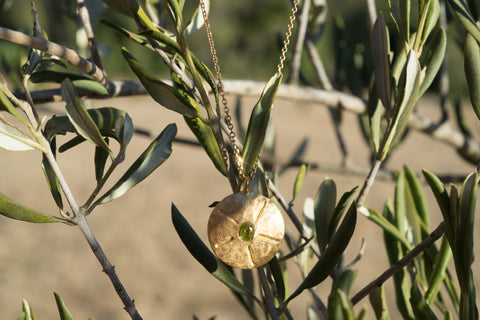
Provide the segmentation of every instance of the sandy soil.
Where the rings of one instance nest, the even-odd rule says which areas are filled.
[[[202,320],[218,314],[218,319],[249,319],[227,289],[207,273],[186,251],[175,232],[170,219],[170,205],[174,202],[202,238],[206,240],[206,223],[211,210],[208,205],[230,193],[228,183],[215,169],[201,149],[176,143],[173,147],[173,155],[154,174],[117,201],[99,207],[89,218],[89,223],[137,306],[144,319],[191,319],[194,313]],[[21,299],[27,299],[33,306],[39,319],[58,319],[53,292],[59,292],[77,319],[129,319],[106,276],[78,230],[65,225],[35,225],[0,217],[0,319],[16,319],[21,310]],[[286,160],[304,137],[309,139],[306,161],[329,163],[338,163],[340,156],[327,110],[321,106],[278,101],[272,118],[278,129],[277,152],[280,160]],[[0,191],[25,205],[55,214],[55,205],[50,196],[40,168],[40,155],[36,153],[14,153],[0,150]],[[469,174],[474,167],[460,159],[450,148],[419,133],[412,132],[407,142],[395,152],[389,164],[390,169],[400,169],[405,162],[417,172],[423,167],[437,173]],[[347,261],[353,259],[360,247],[361,239],[366,239],[367,246],[363,259],[355,266],[360,272],[352,292],[357,291],[385,269],[387,265],[380,229],[363,217],[359,217],[357,230],[346,257]],[[161,131],[168,123],[176,122],[178,126],[178,137],[189,138],[193,137],[180,117],[155,104],[147,96],[105,101],[92,101],[90,106],[114,106],[128,111],[136,126]],[[85,145],[75,151],[59,156],[61,166],[79,202],[85,201],[94,186],[92,147]],[[365,176],[348,176],[317,170],[309,173],[294,208],[300,214],[305,197],[314,197],[320,183],[328,176],[336,181],[339,195],[362,182]],[[368,162],[367,148],[360,135],[355,116],[346,113],[342,127],[351,157],[355,163],[366,166]],[[378,181],[374,186],[366,202],[370,206],[381,210],[385,197],[393,197],[393,183]],[[150,142],[147,138],[135,136],[128,150],[128,156],[117,175],[127,168]],[[289,199],[297,170],[292,168],[280,177],[280,190]],[[310,297],[306,294],[303,300],[294,300],[291,305],[293,314],[299,319],[305,318],[305,303]],[[431,193],[425,188],[435,226],[440,220],[440,214],[432,200]],[[292,267],[292,275],[289,279],[290,293],[300,282],[296,268]],[[421,111],[436,116],[433,103],[420,103]],[[319,285],[320,294],[326,301],[330,283]],[[387,293],[393,299],[391,282],[387,283]],[[255,100],[245,99],[245,107],[253,106]],[[292,224],[287,224],[287,229],[294,231]],[[475,274],[479,274],[479,265],[477,261]],[[61,105],[54,105],[58,109],[61,113]]]

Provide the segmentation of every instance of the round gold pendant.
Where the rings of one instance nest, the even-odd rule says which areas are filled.
[[[210,216],[208,223],[208,235],[210,244],[217,257],[225,263],[235,268],[248,269],[259,267],[269,262],[279,249],[284,236],[284,220],[276,204],[265,196],[253,193],[244,194],[240,192],[226,197],[215,207]]]

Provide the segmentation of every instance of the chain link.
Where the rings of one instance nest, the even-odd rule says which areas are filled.
[[[203,17],[212,59],[214,65],[215,75],[218,82],[218,90],[221,98],[221,102],[223,106],[223,110],[225,114],[225,121],[229,132],[228,133],[233,150],[234,158],[240,180],[243,181],[245,190],[248,190],[248,186],[250,182],[255,174],[258,164],[255,163],[249,176],[247,177],[243,168],[243,159],[237,143],[237,139],[231,117],[225,92],[217,56],[207,12],[204,0],[200,0],[200,5]],[[293,26],[298,8],[299,0],[294,0],[286,34],[281,52],[280,59],[277,69],[277,74],[282,74],[290,40],[292,33]],[[228,150],[224,145],[222,148],[222,155],[225,163],[228,167]]]

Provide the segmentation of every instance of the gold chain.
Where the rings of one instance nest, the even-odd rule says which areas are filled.
[[[223,106],[223,110],[225,114],[225,121],[229,130],[228,134],[231,143],[240,180],[244,182],[244,186],[248,189],[248,184],[253,177],[257,168],[257,164],[255,164],[249,176],[247,178],[243,169],[243,161],[240,150],[236,141],[236,137],[227,101],[217,56],[214,44],[213,38],[204,0],[200,0],[200,5],[203,17],[209,45],[215,72],[218,83],[218,90],[221,97],[221,101]],[[292,33],[293,26],[298,8],[299,0],[294,0],[286,34],[281,52],[280,59],[277,69],[277,72],[280,76],[284,67],[284,63],[288,49],[288,47]],[[222,148],[222,153],[225,163],[228,164],[228,151],[224,145]]]

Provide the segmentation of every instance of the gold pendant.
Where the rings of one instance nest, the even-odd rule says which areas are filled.
[[[210,244],[216,256],[225,263],[235,268],[248,269],[259,267],[269,262],[278,251],[283,240],[285,227],[283,218],[276,204],[265,196],[253,193],[246,193],[239,192],[228,196],[215,206],[211,214],[208,223],[208,235]]]

